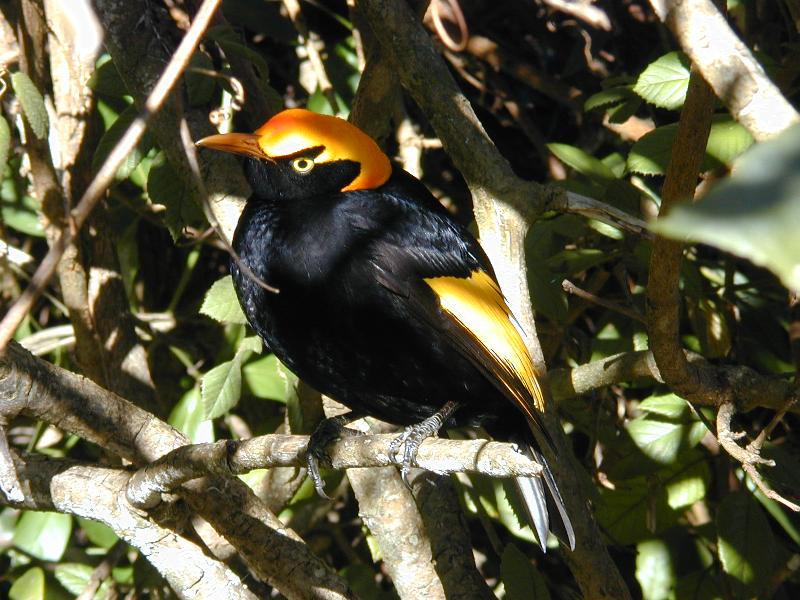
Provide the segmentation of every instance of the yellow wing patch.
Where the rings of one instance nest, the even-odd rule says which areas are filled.
[[[458,324],[481,349],[479,360],[489,363],[485,365],[498,380],[502,391],[515,401],[531,420],[539,421],[533,410],[544,411],[544,402],[542,392],[530,357],[515,319],[507,305],[498,286],[491,276],[482,271],[475,271],[469,278],[445,277],[428,278],[424,281],[430,286],[439,300],[441,308]]]

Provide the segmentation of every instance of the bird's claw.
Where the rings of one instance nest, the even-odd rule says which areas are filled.
[[[442,420],[438,413],[418,424],[407,427],[401,435],[396,438],[390,443],[389,450],[389,455],[395,463],[400,466],[400,472],[402,481],[407,487],[411,487],[408,481],[408,476],[411,466],[415,462],[419,447],[426,438],[437,435],[437,434],[442,425]],[[401,446],[403,446],[402,460],[397,460],[397,453]]]
[[[349,412],[344,415],[323,419],[311,435],[307,446],[306,459],[308,474],[314,484],[317,494],[323,498],[330,499],[324,489],[325,483],[320,472],[320,465],[331,466],[331,461],[326,449],[329,444],[335,442],[344,435],[359,435],[361,432],[346,428],[346,424],[358,417]]]

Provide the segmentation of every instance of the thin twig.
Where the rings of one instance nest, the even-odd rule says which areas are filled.
[[[756,469],[756,465],[761,464],[769,466],[775,466],[775,461],[761,457],[760,452],[761,445],[771,430],[790,407],[792,402],[788,403],[782,410],[778,412],[773,420],[758,437],[745,448],[739,445],[738,440],[746,436],[745,432],[732,432],[731,427],[731,420],[736,411],[734,403],[727,402],[720,406],[717,416],[717,438],[721,446],[735,459],[742,464],[743,469],[765,496],[784,505],[793,511],[800,512],[800,505],[793,503],[767,486],[763,479]]]
[[[557,210],[561,212],[579,214],[585,217],[597,220],[647,239],[653,239],[653,235],[649,231],[645,221],[603,202],[572,192],[567,191],[557,187],[551,187],[550,190],[552,195],[546,207],[551,210]]]
[[[599,297],[576,286],[565,278],[562,282],[562,289],[566,292],[574,295],[588,301],[612,310],[637,321],[644,323],[645,321],[644,317],[637,312],[612,302]]]
[[[118,168],[138,143],[145,132],[148,122],[166,100],[187,65],[221,0],[204,0],[192,24],[144,105],[142,113],[131,125],[114,148],[70,215],[74,227],[65,229],[55,241],[32,278],[31,283],[14,303],[0,323],[0,350],[5,348],[19,325],[32,308],[34,303],[45,288],[56,269],[61,257],[77,231],[82,226],[94,207],[114,181]]]

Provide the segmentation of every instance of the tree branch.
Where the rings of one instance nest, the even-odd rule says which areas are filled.
[[[711,0],[649,0],[658,16],[669,28],[704,78],[737,120],[748,129],[755,139],[760,141],[774,136],[800,120],[798,113],[769,79],[761,65],[746,46],[734,33],[723,16]]]
[[[247,600],[257,598],[227,566],[206,554],[204,550],[171,528],[165,528],[124,501],[124,492],[131,474],[125,470],[93,467],[64,459],[56,460],[33,455],[24,455],[15,459],[15,466],[25,488],[25,500],[14,501],[0,493],[0,503],[29,510],[45,510],[67,513],[99,521],[112,528],[121,539],[139,550],[167,581],[180,598],[210,598],[218,596],[220,590],[226,590],[226,597]]]
[[[0,415],[24,414],[58,426],[139,465],[153,461],[170,451],[189,443],[185,437],[166,423],[89,380],[34,357],[14,342],[0,355]],[[185,484],[180,493],[191,510],[200,515],[234,546],[256,575],[290,598],[320,598],[340,600],[353,597],[348,585],[306,546],[295,532],[285,527],[242,482],[235,478],[208,477]]]

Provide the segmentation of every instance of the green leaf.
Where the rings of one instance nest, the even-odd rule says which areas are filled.
[[[641,587],[643,600],[666,600],[671,598],[670,590],[676,583],[675,574],[669,547],[667,543],[661,539],[648,539],[637,544],[636,569],[636,578]]]
[[[568,306],[566,295],[562,288],[558,279],[547,267],[542,261],[528,261],[528,280],[531,293],[533,307],[537,313],[541,313],[558,322],[564,322],[567,316]]]
[[[557,158],[578,172],[588,177],[593,180],[603,184],[616,179],[614,172],[601,161],[585,152],[579,148],[569,145],[560,143],[551,143],[546,146]]]
[[[629,171],[646,175],[662,175],[666,173],[679,124],[674,123],[653,129],[637,141],[632,147],[628,157],[627,167]],[[701,166],[703,171],[723,165],[730,166],[735,158],[752,144],[752,136],[739,124],[734,122],[728,114],[714,116],[712,124],[704,160]]]
[[[96,68],[86,85],[97,93],[116,98],[121,98],[128,95],[128,91],[110,55],[105,54],[98,59]]]
[[[690,72],[690,62],[687,56],[681,52],[670,52],[650,64],[641,74],[633,87],[633,91],[640,95],[645,100],[659,107],[674,110],[680,108],[683,104],[688,88]]]
[[[385,590],[381,590],[376,581],[375,573],[370,566],[363,564],[353,564],[344,568],[340,571],[340,575],[345,578],[357,598],[367,598],[377,600],[392,600],[397,597],[390,592]]]
[[[95,151],[92,163],[92,168],[96,173],[108,158],[114,148],[124,135],[131,124],[137,117],[139,113],[134,105],[130,105],[122,112],[101,138]],[[149,135],[145,134],[137,146],[128,155],[120,166],[115,176],[119,180],[126,179],[142,160],[152,147],[152,141]]]
[[[261,350],[261,343],[259,339],[254,337],[244,339],[234,358],[218,365],[203,375],[201,382],[201,392],[204,410],[205,419],[213,419],[226,413],[237,404],[241,396],[242,363],[252,352]]]
[[[48,512],[25,512],[18,522],[13,538],[14,545],[21,550],[41,560],[54,562],[60,560],[65,550],[71,534],[72,522],[70,515]]]
[[[112,547],[119,539],[115,532],[109,527],[103,523],[89,519],[78,517],[78,522],[81,528],[84,532],[89,540],[95,545],[101,548],[108,549]]]
[[[297,376],[281,363],[274,354],[270,354],[254,361],[249,362],[243,367],[242,372],[247,386],[252,394],[258,397],[285,403],[294,395],[298,382]]]
[[[800,125],[795,125],[774,139],[758,144],[741,157],[732,176],[714,188],[704,200],[696,204],[677,206],[665,217],[653,224],[653,228],[658,234],[681,240],[687,239],[712,245],[747,259],[776,273],[788,288],[800,291],[800,238],[797,234],[797,225],[800,221]]]
[[[196,226],[202,224],[204,218],[198,205],[194,202],[182,180],[175,172],[162,151],[153,159],[148,176],[146,188],[151,202],[163,205],[166,209],[165,222],[174,240],[179,238],[183,229],[187,225]]]
[[[628,100],[633,96],[632,86],[627,85],[625,86],[617,86],[608,88],[594,94],[587,99],[584,105],[584,111],[588,112],[593,110],[623,103]]]
[[[88,583],[91,577],[93,570],[89,565],[74,563],[63,563],[56,566],[55,572],[55,576],[58,581],[66,590],[75,595],[80,594]]]
[[[638,418],[628,423],[626,430],[640,451],[652,460],[662,464],[671,464],[682,451],[697,445],[705,434],[706,430],[705,425],[700,422],[677,422],[647,418]]]
[[[214,283],[206,294],[199,312],[219,322],[229,324],[246,324],[247,320],[243,312],[234,288],[231,275],[227,275]]]
[[[596,511],[598,521],[614,543],[625,545],[633,544],[657,535],[670,527],[677,521],[678,514],[669,507],[666,501],[666,495],[662,493],[658,485],[649,482],[643,477],[615,482],[615,490],[601,488],[601,500]]]
[[[683,465],[689,464],[688,468],[679,471],[666,482],[667,502],[670,507],[675,510],[683,509],[704,498],[707,492],[710,479],[710,471],[707,462],[701,453],[696,450],[682,456]]]
[[[39,567],[34,567],[27,571],[15,581],[9,590],[9,600],[45,600],[45,575],[43,569]]]
[[[0,178],[2,178],[5,169],[9,154],[11,145],[11,132],[8,123],[4,117],[0,116]]]
[[[736,597],[749,597],[757,595],[769,578],[776,566],[775,540],[769,523],[759,505],[748,492],[741,491],[726,495],[717,513],[717,522],[719,557],[724,571],[728,576]]]
[[[688,414],[688,407],[685,400],[673,394],[668,394],[659,396],[652,396],[646,399],[639,404],[639,410],[649,413],[663,416],[672,419],[676,419],[684,417]]]
[[[539,572],[530,561],[513,543],[506,546],[501,557],[500,571],[505,590],[505,600],[550,600],[550,595],[545,582]]]
[[[196,386],[183,395],[170,414],[168,422],[184,434],[194,443],[214,442],[213,423],[205,418],[200,391]]]
[[[28,75],[22,72],[16,72],[11,75],[11,84],[22,108],[24,114],[34,135],[39,139],[45,139],[47,135],[49,120],[42,95]]]
[[[38,215],[38,203],[33,197],[23,194],[12,177],[3,180],[0,186],[0,207],[4,224],[24,234],[36,237],[44,237],[44,230]]]

